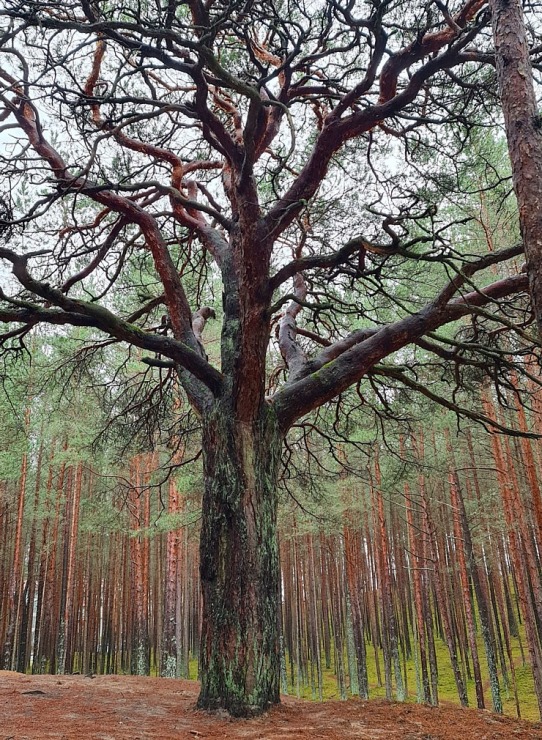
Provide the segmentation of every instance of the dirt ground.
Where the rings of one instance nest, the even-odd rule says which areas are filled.
[[[347,740],[354,738],[377,740],[482,740],[542,738],[542,725],[505,718],[487,712],[448,706],[434,708],[413,704],[396,704],[380,700],[316,703],[284,697],[282,705],[259,718],[247,720],[233,720],[228,717],[195,710],[198,684],[192,681],[128,676],[30,676],[0,670],[0,740],[58,739],[135,740],[154,738],[160,740],[206,738],[237,738],[271,740],[299,738],[325,738],[329,740]]]

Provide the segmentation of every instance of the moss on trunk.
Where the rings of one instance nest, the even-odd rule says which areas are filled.
[[[204,465],[205,485],[201,542],[201,575],[203,595],[203,619],[200,657],[201,691],[197,706],[209,709],[223,708],[235,716],[247,716],[260,713],[279,700],[280,670],[279,627],[279,564],[276,521],[277,502],[276,485],[282,438],[272,411],[265,407],[252,424],[237,423],[226,402],[217,402],[204,421]]]

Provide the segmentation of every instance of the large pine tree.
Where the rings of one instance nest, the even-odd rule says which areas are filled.
[[[0,13],[3,212],[0,258],[13,274],[1,277],[0,320],[7,324],[1,345],[6,353],[21,351],[29,332],[39,324],[84,326],[151,354],[140,361],[177,374],[189,402],[201,420],[205,484],[201,546],[203,613],[200,707],[226,709],[237,716],[258,712],[279,700],[279,574],[276,532],[277,488],[282,445],[291,427],[311,412],[354,388],[363,404],[363,379],[389,378],[432,396],[408,368],[414,345],[464,367],[489,361],[479,339],[479,320],[509,327],[527,315],[527,276],[507,269],[497,281],[490,270],[521,255],[521,244],[486,253],[456,240],[458,230],[436,206],[465,184],[466,142],[473,127],[492,122],[495,89],[485,0],[428,4],[375,0],[358,6],[352,2],[157,2],[85,0],[19,2],[6,0]],[[474,331],[453,346],[435,331],[472,314]],[[219,353],[205,346],[204,326],[217,315],[222,325]]]

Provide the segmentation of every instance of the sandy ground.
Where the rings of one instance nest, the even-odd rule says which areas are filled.
[[[542,738],[542,725],[505,718],[487,712],[450,706],[434,708],[413,704],[397,704],[380,700],[316,703],[284,697],[283,703],[262,717],[248,720],[232,720],[226,715],[205,713],[194,708],[199,685],[192,681],[126,676],[29,676],[0,670],[0,740],[57,739],[133,740],[156,738],[160,740],[206,738],[238,738],[272,740],[299,738],[325,738],[329,740],[347,740],[351,738],[378,740],[487,740],[510,738],[525,739]]]

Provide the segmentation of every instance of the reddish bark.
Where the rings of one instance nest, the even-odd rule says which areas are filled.
[[[537,466],[535,462],[531,441],[527,436],[523,436],[520,441],[523,458],[523,467],[527,480],[532,501],[534,517],[534,525],[537,538],[538,548],[542,548],[542,494],[536,470]],[[516,373],[511,373],[511,380],[516,392],[514,395],[514,399],[520,431],[525,434],[529,433],[530,429],[527,421],[524,407],[518,392],[518,382]]]
[[[422,702],[431,703],[431,692],[429,680],[428,663],[426,646],[425,613],[422,594],[421,575],[422,562],[419,551],[417,534],[415,528],[412,501],[409,486],[405,483],[405,499],[409,540],[409,548],[411,563],[411,576],[413,584],[416,615],[416,627],[420,657],[420,661],[422,692]]]
[[[460,510],[457,475],[450,471],[449,481],[451,502],[453,513],[453,523],[456,551],[465,612],[467,623],[469,644],[473,665],[477,702],[478,708],[483,709],[485,706],[483,684],[481,676],[477,645],[474,615],[470,591],[469,582],[460,517]]]
[[[542,656],[539,639],[537,632],[537,622],[527,579],[529,570],[523,547],[521,532],[517,530],[517,515],[516,508],[517,500],[509,474],[512,468],[506,465],[500,441],[496,435],[492,435],[491,440],[492,448],[508,531],[510,553],[518,589],[518,593],[525,622],[525,628],[529,650],[536,694],[540,710],[542,713]],[[494,415],[494,411],[487,392],[482,398],[487,415]]]
[[[520,0],[488,0],[491,11],[497,66],[497,75],[504,117],[515,192],[519,209],[519,218],[527,263],[530,290],[539,331],[542,335],[542,203],[540,196],[542,185],[542,139],[541,120],[534,88],[527,35]]]

